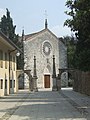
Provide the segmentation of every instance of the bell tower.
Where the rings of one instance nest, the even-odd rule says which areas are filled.
[[[45,29],[49,28],[48,27],[47,16],[47,11],[45,9]]]

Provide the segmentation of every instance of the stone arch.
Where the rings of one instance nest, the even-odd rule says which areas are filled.
[[[24,72],[24,87],[25,89],[29,89],[29,77],[26,72],[25,74]]]
[[[21,70],[17,70],[17,75],[18,85],[18,89],[24,89],[24,75],[25,73],[28,77],[29,83],[29,90],[31,88],[30,85],[30,81],[32,80],[32,76],[30,72],[32,70],[24,70],[24,72]]]
[[[44,69],[44,74],[50,74],[51,73],[51,69],[50,65],[47,65]]]
[[[28,89],[32,91],[33,89],[33,80],[31,79],[33,79],[31,74],[31,70],[24,70],[24,73],[26,73],[28,77],[28,81],[29,85],[28,87],[30,88]]]
[[[67,72],[67,77],[68,77],[68,73],[70,73],[71,76],[72,76],[73,79],[73,72],[74,72],[74,69],[71,69],[71,68],[63,68],[63,69],[59,69],[59,76],[58,77],[59,77],[60,81],[61,82],[61,77],[63,73]],[[68,81],[67,81],[67,86],[68,86]],[[67,78],[67,79],[69,79]]]
[[[67,71],[63,71],[61,75],[61,86],[63,87],[68,86],[68,75]]]
[[[51,68],[49,64],[48,63],[47,67],[49,71],[50,74],[51,72]]]
[[[24,74],[22,70],[17,70],[16,73],[18,84],[17,82],[18,86],[18,89],[24,89]]]

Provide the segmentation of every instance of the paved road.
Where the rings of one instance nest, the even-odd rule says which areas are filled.
[[[69,94],[64,91],[59,92],[53,91],[42,91],[29,93],[28,91],[19,91],[19,93],[14,95],[12,95],[2,98],[0,98],[0,120],[90,120],[86,115],[81,113],[80,109],[77,109],[78,106],[75,103],[71,98],[66,95]],[[63,93],[65,92],[65,94]],[[88,118],[85,118],[86,117]]]

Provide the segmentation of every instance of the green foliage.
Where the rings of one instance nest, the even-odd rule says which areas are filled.
[[[13,26],[13,21],[11,17],[10,16],[10,11],[9,13],[8,9],[6,9],[7,13],[6,11],[6,17],[4,14],[2,18],[1,17],[0,27],[2,32],[9,37],[9,39],[13,40],[14,44],[16,41],[17,35],[15,34],[15,30],[16,26]]]
[[[76,49],[76,44],[77,42],[73,36],[65,36],[64,39],[66,41],[67,49],[67,58],[68,64],[68,68],[74,68],[73,63],[74,54]]]
[[[14,24],[13,26],[13,21],[11,17],[10,18],[10,13],[8,9],[6,9],[6,17],[4,14],[3,17],[1,19],[0,24],[0,28],[3,33],[11,40],[15,43],[13,44],[16,44],[21,50],[23,48],[22,43],[22,41],[19,41],[19,36],[20,35],[16,34],[15,33],[16,26]],[[22,54],[18,57],[17,58],[17,68],[19,69],[23,69],[23,61],[25,61],[21,58],[23,58],[23,54]]]
[[[78,41],[77,43],[76,50],[74,56],[74,67],[82,70],[83,71],[90,71],[90,0],[68,0],[66,3],[66,5],[69,9],[71,11],[66,12],[68,11],[64,12],[71,17],[71,19],[67,19],[64,24],[65,25],[71,28],[72,31],[74,31]]]
[[[23,53],[21,54],[19,54],[21,55],[17,57],[17,69],[20,69],[24,70],[24,53],[23,55],[24,51],[23,44],[23,38],[24,40],[23,36],[24,36],[23,34],[22,37],[19,38],[20,42],[18,40],[17,45],[19,46]],[[21,38],[21,39],[20,40],[20,38]]]

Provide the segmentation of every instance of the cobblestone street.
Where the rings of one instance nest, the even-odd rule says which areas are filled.
[[[18,92],[18,94],[12,94],[12,95],[1,98],[0,99],[0,120],[90,120],[90,97],[88,97],[84,95],[82,95],[73,91],[71,90],[73,89],[64,89],[58,92],[56,91],[42,91],[29,93],[28,91],[24,90]]]

